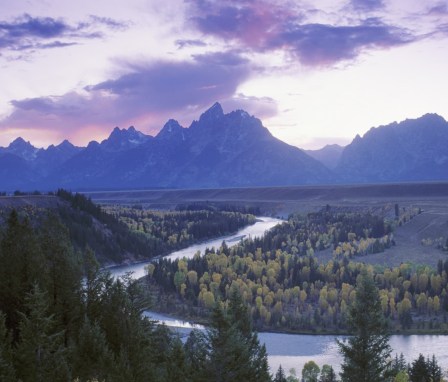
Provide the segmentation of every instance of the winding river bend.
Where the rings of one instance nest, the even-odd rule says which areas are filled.
[[[280,364],[287,371],[294,367],[299,375],[304,364],[310,360],[314,360],[320,367],[324,364],[331,364],[339,373],[341,360],[335,338],[344,339],[331,335],[301,335],[264,332],[259,334],[260,341],[266,345],[271,371],[274,374]],[[448,368],[448,336],[440,335],[393,335],[390,342],[393,350],[393,355],[403,353],[407,361],[413,361],[421,353],[425,356],[431,356],[435,354],[441,367],[445,372]],[[261,236],[268,230],[282,221],[267,217],[260,217],[255,224],[242,229],[235,234],[211,240],[171,253],[167,258],[175,259],[184,257],[191,258],[198,250],[203,254],[206,248],[219,247],[224,240],[230,246],[243,238]],[[164,323],[168,326],[173,327],[182,334],[187,334],[194,328],[201,330],[206,330],[203,326],[190,323],[154,312],[146,311],[145,315],[153,319]],[[134,272],[132,277],[139,278],[145,275],[144,267],[150,262],[116,267],[108,269],[112,275],[118,277],[123,275],[127,272]]]
[[[272,228],[276,225],[282,222],[282,220],[269,217],[257,217],[256,223],[252,225],[243,228],[231,235],[223,236],[218,238],[205,241],[201,243],[192,245],[184,249],[176,251],[164,257],[168,259],[191,258],[199,251],[203,254],[206,248],[219,248],[224,240],[229,247],[236,244],[242,239],[250,237],[261,237],[268,230]],[[122,276],[127,272],[133,272],[133,278],[140,278],[145,276],[145,266],[151,262],[151,261],[144,262],[130,265],[123,265],[109,268],[108,270],[113,276],[118,277]]]

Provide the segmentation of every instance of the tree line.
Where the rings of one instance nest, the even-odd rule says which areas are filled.
[[[159,211],[120,206],[116,205],[114,206],[106,206],[103,208],[106,213],[125,223],[130,230],[141,233],[150,240],[157,242],[162,254],[183,248],[195,243],[208,239],[221,236],[232,233],[245,226],[255,223],[255,215],[232,211],[223,211],[206,209],[202,210],[192,210],[188,209],[176,211]]]
[[[52,210],[68,229],[71,242],[78,250],[83,250],[87,245],[94,251],[100,263],[121,263],[130,257],[141,260],[164,255],[197,242],[236,231],[241,228],[255,222],[255,217],[250,214],[239,212],[198,210],[174,211],[152,211],[136,208],[129,208],[117,206],[100,206],[93,203],[91,199],[82,194],[60,189],[53,194],[63,202],[55,204]],[[27,216],[33,226],[41,225],[49,209],[36,206],[27,205],[18,210],[19,215]],[[0,213],[0,221],[6,219],[11,209],[5,208]]]
[[[28,219],[22,218],[13,209],[0,236],[0,381],[6,381],[171,381],[229,381],[234,380],[259,381],[271,381],[265,348],[260,344],[252,326],[246,305],[236,289],[227,305],[215,305],[208,333],[192,332],[185,344],[163,325],[158,325],[141,315],[149,305],[148,297],[142,285],[127,275],[120,279],[113,279],[108,272],[102,272],[92,250],[75,251],[71,245],[68,232],[55,215],[49,216],[40,227],[32,227]]]
[[[238,287],[245,301],[251,306],[250,312],[257,330],[276,329],[299,331],[323,331],[342,332],[347,331],[348,310],[356,295],[354,291],[358,275],[365,270],[372,272],[379,287],[382,313],[396,331],[414,330],[446,332],[448,328],[447,320],[448,298],[448,261],[439,261],[437,269],[406,264],[391,268],[368,265],[354,262],[347,256],[322,264],[314,255],[313,248],[324,242],[332,242],[337,232],[363,231],[370,230],[371,224],[363,224],[359,222],[378,221],[370,217],[363,219],[357,216],[349,216],[342,220],[338,218],[336,226],[329,214],[314,215],[305,226],[300,223],[305,220],[295,216],[265,234],[264,238],[247,239],[230,248],[224,243],[219,249],[208,249],[204,255],[198,255],[191,259],[170,260],[162,259],[148,267],[148,283],[161,291],[156,303],[160,309],[200,317],[206,317],[217,300],[227,301],[231,287]],[[327,221],[335,231],[325,240],[325,230],[317,230]],[[388,232],[378,230],[378,235]],[[343,228],[350,226],[350,231]],[[306,251],[298,249],[305,247]]]

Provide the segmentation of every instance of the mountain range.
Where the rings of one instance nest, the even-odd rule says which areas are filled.
[[[263,126],[260,120],[242,110],[238,110],[225,114],[220,104],[216,103],[187,128],[183,127],[175,120],[169,120],[156,136],[144,135],[132,126],[127,129],[115,128],[107,139],[100,142],[91,141],[87,147],[76,147],[67,140],[56,146],[52,145],[45,149],[39,149],[21,138],[17,138],[7,147],[0,147],[0,191],[25,190],[51,190],[61,187],[73,189],[183,188],[209,188],[300,185],[306,184],[355,183],[448,180],[448,123],[441,117],[435,114],[427,114],[420,118],[370,129],[363,137],[357,136],[348,146],[329,145],[320,150],[303,150],[287,144],[276,138]]]

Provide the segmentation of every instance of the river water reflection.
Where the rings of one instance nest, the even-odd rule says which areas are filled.
[[[285,371],[295,368],[299,375],[306,361],[314,360],[320,367],[325,364],[332,365],[338,373],[342,359],[338,351],[336,339],[342,340],[347,337],[328,335],[305,335],[262,332],[259,336],[260,342],[265,344],[267,349],[269,365],[273,374],[281,364]],[[435,354],[439,364],[446,373],[448,366],[448,336],[440,335],[393,335],[389,341],[393,351],[392,355],[403,353],[405,359],[409,362],[417,358],[421,352],[425,357]],[[193,328],[205,330],[203,326],[193,324],[155,312],[147,311],[145,315],[166,325],[175,328],[185,338]]]

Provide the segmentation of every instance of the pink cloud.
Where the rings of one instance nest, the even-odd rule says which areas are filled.
[[[102,139],[108,135],[114,126],[127,127],[131,125],[147,133],[155,134],[169,118],[176,118],[182,123],[188,124],[201,111],[216,101],[225,101],[231,99],[235,94],[239,85],[251,75],[251,64],[235,52],[220,52],[194,56],[192,60],[181,62],[160,61],[138,66],[130,65],[130,71],[122,76],[87,87],[81,92],[70,92],[60,96],[49,96],[12,101],[13,112],[0,122],[0,129],[4,132],[20,132],[24,138],[33,140],[41,133],[40,141],[47,144],[55,143],[67,138],[76,144],[83,145],[93,139]],[[248,100],[241,99],[241,105],[248,104]],[[233,99],[232,106],[237,103]]]
[[[371,49],[387,49],[416,41],[419,39],[406,29],[384,23],[378,18],[371,18],[354,21],[350,24],[340,25],[306,22],[307,11],[302,11],[290,3],[271,1],[256,1],[234,0],[220,3],[204,0],[199,2],[190,2],[190,16],[193,23],[198,30],[206,35],[217,37],[226,41],[231,40],[239,44],[243,48],[258,52],[283,51],[289,53],[292,58],[307,66],[330,66],[342,61],[354,59],[364,51]],[[382,0],[353,0],[353,6],[367,10],[382,8]]]

